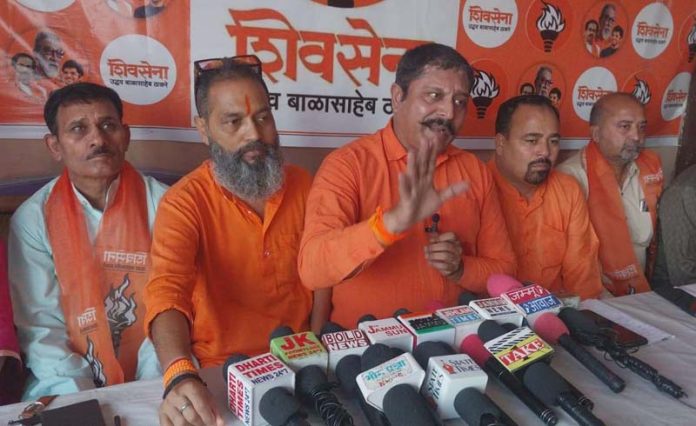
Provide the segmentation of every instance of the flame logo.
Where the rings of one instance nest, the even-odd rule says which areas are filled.
[[[493,75],[481,70],[476,70],[476,77],[470,94],[474,97],[483,97],[494,98],[498,96],[499,92],[499,86],[496,81]]]
[[[93,375],[93,380],[96,387],[103,387],[107,385],[107,381],[103,371],[103,364],[99,360],[94,354],[94,344],[88,336],[87,339],[87,350],[84,356],[89,365]]]
[[[121,336],[124,330],[136,322],[137,318],[135,312],[137,305],[134,299],[135,294],[125,298],[124,293],[130,284],[129,275],[125,273],[122,283],[117,287],[112,288],[106,296],[104,301],[106,313],[112,337],[112,341],[117,357],[120,344]]]
[[[696,23],[695,21],[689,33],[687,38],[687,42],[689,45],[696,44]]]
[[[632,95],[637,99],[645,106],[651,99],[651,95],[650,88],[644,80],[641,80],[636,77],[636,82],[633,90]]]
[[[481,70],[475,70],[476,75],[471,92],[473,102],[476,107],[477,113],[477,118],[481,119],[485,117],[486,112],[492,101],[499,93],[499,87],[493,75]]]
[[[537,29],[540,31],[550,31],[558,33],[563,31],[565,28],[565,20],[560,9],[553,5],[542,1],[544,5],[542,12],[536,22]]]

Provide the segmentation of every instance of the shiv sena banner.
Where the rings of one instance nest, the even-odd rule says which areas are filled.
[[[397,64],[404,50],[432,40],[455,47],[469,60],[475,71],[468,116],[456,144],[477,149],[492,148],[495,115],[501,102],[520,93],[537,93],[549,97],[559,109],[565,148],[577,148],[588,139],[588,116],[595,101],[608,92],[630,92],[645,105],[648,118],[648,145],[676,145],[696,56],[696,2],[577,0],[67,0],[8,0],[0,8],[0,138],[37,138],[43,135],[42,105],[51,90],[79,79],[105,84],[117,91],[125,102],[125,120],[132,126],[134,139],[195,141],[192,64],[195,60],[255,53],[261,61],[282,143],[288,146],[335,147],[383,127],[391,113],[390,89]]]

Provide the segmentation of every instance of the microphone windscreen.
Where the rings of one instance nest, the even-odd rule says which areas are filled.
[[[261,398],[259,404],[259,411],[264,420],[272,426],[281,426],[286,425],[291,418],[301,412],[302,408],[300,402],[284,388],[280,387],[275,387],[267,391]],[[301,416],[306,418],[306,415]]]
[[[393,387],[385,394],[383,402],[383,410],[391,425],[428,426],[432,426],[438,424],[438,422],[431,413],[424,398],[409,384],[400,384]]]
[[[310,399],[311,394],[319,387],[326,384],[328,380],[325,371],[317,365],[310,365],[300,369],[296,374],[295,390],[301,399]]]
[[[508,332],[502,326],[493,320],[484,320],[479,326],[478,330],[478,334],[482,341],[487,342],[504,334]]]
[[[570,333],[565,324],[554,314],[550,312],[548,312],[538,316],[534,323],[534,331],[544,340],[553,344],[557,344],[560,337],[564,335],[569,335]]]
[[[283,325],[280,326],[273,330],[269,338],[269,342],[276,338],[281,337],[288,336],[294,334],[294,332],[291,327]]]
[[[454,408],[461,418],[466,421],[468,425],[477,425],[481,424],[481,419],[484,414],[491,414],[497,418],[502,418],[502,413],[499,409],[485,394],[481,393],[478,389],[470,387],[462,390],[457,394],[454,400]]]
[[[580,311],[570,307],[562,308],[558,316],[572,332],[578,332],[592,334],[601,334],[602,332],[594,320]]]
[[[430,341],[425,342],[421,343],[413,350],[412,354],[420,366],[425,370],[427,370],[428,362],[431,357],[443,356],[452,354],[453,351],[440,342]]]
[[[368,321],[376,321],[377,319],[374,315],[370,314],[365,314],[358,319],[357,322],[356,326],[363,322]]]
[[[488,277],[487,283],[487,291],[491,297],[499,297],[504,293],[511,290],[522,287],[522,285],[519,281],[512,277],[508,275],[502,274],[493,274]]]
[[[250,357],[244,354],[234,353],[228,357],[222,368],[222,372],[225,383],[227,383],[228,377],[227,372],[230,365],[232,365],[249,358]]]
[[[377,343],[368,347],[362,355],[361,362],[361,368],[363,372],[373,368],[395,357],[393,349],[383,344]]]
[[[400,308],[395,311],[394,310],[393,316],[394,318],[398,318],[398,316],[407,314],[411,313],[411,311],[405,308]]]
[[[320,331],[321,335],[333,333],[343,331],[345,331],[345,328],[338,324],[330,321],[327,321],[323,326]]]
[[[531,364],[525,371],[523,378],[523,382],[526,387],[547,405],[557,405],[556,400],[559,394],[571,391],[564,379],[560,376],[549,366],[545,363],[541,362]]]
[[[487,351],[482,341],[478,335],[472,334],[462,340],[460,347],[460,351],[470,356],[479,366],[483,366],[486,362],[491,356],[490,352]]]
[[[350,397],[353,397],[357,395],[359,391],[356,381],[357,375],[361,373],[361,359],[359,355],[347,355],[340,360],[337,365],[335,370],[335,374],[341,388],[346,395]]]
[[[512,331],[518,328],[518,326],[517,325],[512,323],[507,322],[499,325],[507,332]]]
[[[681,309],[693,316],[696,316],[696,298],[687,292],[681,289],[668,286],[661,286],[653,289],[654,292]]]
[[[462,291],[464,292],[461,292],[458,298],[458,305],[469,305],[470,302],[474,300],[478,300],[479,298],[480,297],[475,294],[467,291]]]

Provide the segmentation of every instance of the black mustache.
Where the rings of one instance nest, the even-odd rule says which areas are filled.
[[[92,159],[98,156],[106,154],[110,155],[114,155],[114,152],[109,148],[105,146],[101,146],[90,153],[87,157],[88,160]]]
[[[544,164],[549,166],[550,168],[552,165],[552,161],[546,158],[541,158],[539,159],[534,161],[530,163],[529,164],[530,167],[537,164]]]
[[[442,118],[431,118],[421,122],[421,125],[427,127],[432,130],[436,127],[444,128],[448,131],[450,135],[454,134],[455,132],[454,126],[451,120],[447,120]]]

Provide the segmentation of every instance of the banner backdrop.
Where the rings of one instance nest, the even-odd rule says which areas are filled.
[[[200,59],[256,53],[262,61],[276,120],[284,146],[334,147],[384,126],[391,114],[390,89],[398,60],[406,49],[431,40],[455,46],[471,63],[476,72],[468,115],[457,144],[472,148],[491,148],[495,116],[502,101],[519,93],[538,93],[549,97],[560,109],[565,148],[576,148],[587,139],[589,113],[594,102],[606,92],[629,91],[647,107],[649,145],[675,145],[696,56],[696,1],[498,0],[8,0],[0,8],[0,68],[0,135],[4,138],[37,138],[43,135],[42,105],[50,90],[78,79],[99,82],[115,89],[126,103],[125,115],[136,139],[198,141],[191,125],[195,110],[192,97],[192,62]]]

